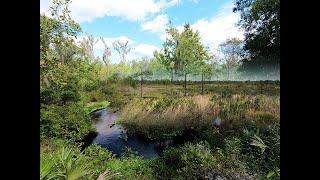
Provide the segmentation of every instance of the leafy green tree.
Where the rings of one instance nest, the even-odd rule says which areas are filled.
[[[162,64],[161,64],[159,60],[155,58],[152,58],[150,62],[149,68],[151,72],[152,70],[152,76],[153,80],[160,79],[165,79],[169,78],[170,80],[170,74],[172,73],[167,73],[172,71],[168,71],[166,67]]]
[[[51,43],[55,50],[58,54],[59,59],[62,63],[66,63],[67,60],[71,59],[71,58],[75,53],[76,55],[77,46],[75,46],[74,41],[74,40],[81,31],[81,29],[80,25],[75,22],[70,16],[70,10],[68,9],[71,2],[70,0],[54,0],[53,2],[53,6],[50,8],[51,14],[53,18],[54,30],[52,33],[53,36],[51,37],[52,41]]]
[[[278,75],[279,71],[280,53],[280,0],[236,0],[235,5],[234,12],[240,12],[241,18],[239,24],[245,31],[244,50],[246,51],[243,54],[244,60],[243,58],[241,69],[245,74],[249,75],[253,75],[259,72],[264,75],[268,75],[270,73],[274,75]]]
[[[167,71],[171,73],[171,84],[173,81],[174,72],[178,73],[177,72],[178,68],[178,61],[176,51],[178,45],[179,37],[179,33],[177,29],[172,27],[170,23],[166,29],[166,33],[169,35],[163,45],[163,49],[160,52],[156,51],[154,52],[154,56],[167,70]]]
[[[50,8],[52,17],[51,18],[44,15],[40,15],[40,75],[41,85],[44,86],[49,87],[52,81],[56,80],[55,75],[55,69],[58,68],[59,64],[66,64],[70,62],[80,50],[75,44],[74,40],[81,31],[80,26],[70,18],[69,13],[68,6],[70,2],[69,0],[55,0],[52,7]]]
[[[194,69],[199,67],[199,64],[203,64],[204,61],[210,58],[208,53],[205,47],[202,45],[198,31],[194,32],[191,28],[189,24],[186,24],[182,33],[180,35],[179,33],[178,45],[176,49],[177,65],[178,70],[184,75],[184,79],[185,83],[184,87],[185,91],[185,95],[186,97],[187,79],[187,75],[191,73]]]
[[[170,55],[167,55],[167,56],[160,52],[156,51],[154,53],[154,58],[155,56],[156,60],[160,62],[160,64],[164,66],[169,73],[170,71],[171,77],[171,83],[173,82],[174,68],[174,60],[170,58]],[[165,52],[167,53],[166,49]]]
[[[187,79],[187,75],[191,73],[195,68],[199,68],[204,60],[209,59],[209,55],[206,49],[202,44],[200,40],[199,32],[194,32],[191,28],[189,24],[185,24],[183,32],[179,33],[179,31],[172,27],[167,28],[168,37],[164,43],[163,48],[161,52],[155,52],[154,54],[155,58],[159,60],[167,69],[167,70],[172,72],[171,82],[173,78],[173,70],[180,74],[184,75],[185,82],[184,87],[186,96]]]

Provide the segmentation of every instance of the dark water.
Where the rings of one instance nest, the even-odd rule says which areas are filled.
[[[93,114],[98,118],[95,124],[97,132],[97,135],[93,141],[93,143],[99,144],[101,146],[107,149],[117,155],[121,156],[125,148],[130,148],[135,151],[140,155],[146,158],[150,158],[157,157],[159,154],[161,149],[157,143],[143,140],[136,137],[127,137],[126,131],[119,125],[114,125],[114,121],[115,122],[119,116],[118,114],[110,112],[108,109],[101,109]]]

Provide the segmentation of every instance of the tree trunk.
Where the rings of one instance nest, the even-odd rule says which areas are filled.
[[[142,99],[142,86],[143,80],[143,76],[141,75],[140,89],[140,96]]]
[[[174,89],[173,80],[174,74],[174,70],[172,68],[171,75],[171,96],[173,96],[173,87]]]
[[[174,71],[173,69],[171,72],[171,85],[173,83],[173,79]]]
[[[229,70],[230,72],[229,66],[229,62],[227,65],[227,80],[229,80]]]
[[[202,91],[201,93],[203,96],[204,92],[204,76],[202,71],[202,81],[201,86],[202,84]]]
[[[186,92],[187,82],[187,74],[185,72],[185,82],[184,87],[185,93],[184,91],[184,96],[186,96]]]

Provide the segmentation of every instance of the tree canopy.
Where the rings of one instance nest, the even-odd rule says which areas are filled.
[[[252,71],[252,73],[257,73],[257,71],[268,73],[274,71],[278,71],[280,59],[280,0],[236,0],[235,5],[234,12],[240,12],[241,18],[239,25],[245,30],[244,51],[243,56],[242,71]]]

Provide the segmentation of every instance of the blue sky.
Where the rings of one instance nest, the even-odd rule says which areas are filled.
[[[243,39],[243,33],[235,24],[239,19],[239,15],[232,12],[233,0],[140,0],[73,0],[70,6],[71,14],[72,18],[81,25],[83,32],[90,34],[96,37],[103,37],[110,47],[113,40],[128,40],[133,49],[128,56],[128,60],[147,56],[151,57],[154,50],[160,50],[166,37],[165,30],[166,24],[170,21],[176,27],[181,30],[184,23],[190,23],[192,28],[199,31],[203,44],[209,47],[212,52],[217,53],[218,44],[229,38],[235,37]],[[41,0],[40,9],[40,13],[47,14],[48,7],[50,6],[51,0]],[[95,55],[101,57],[103,50],[103,46],[102,42],[98,42],[95,46]],[[118,61],[119,57],[113,50],[111,60],[114,63]]]

